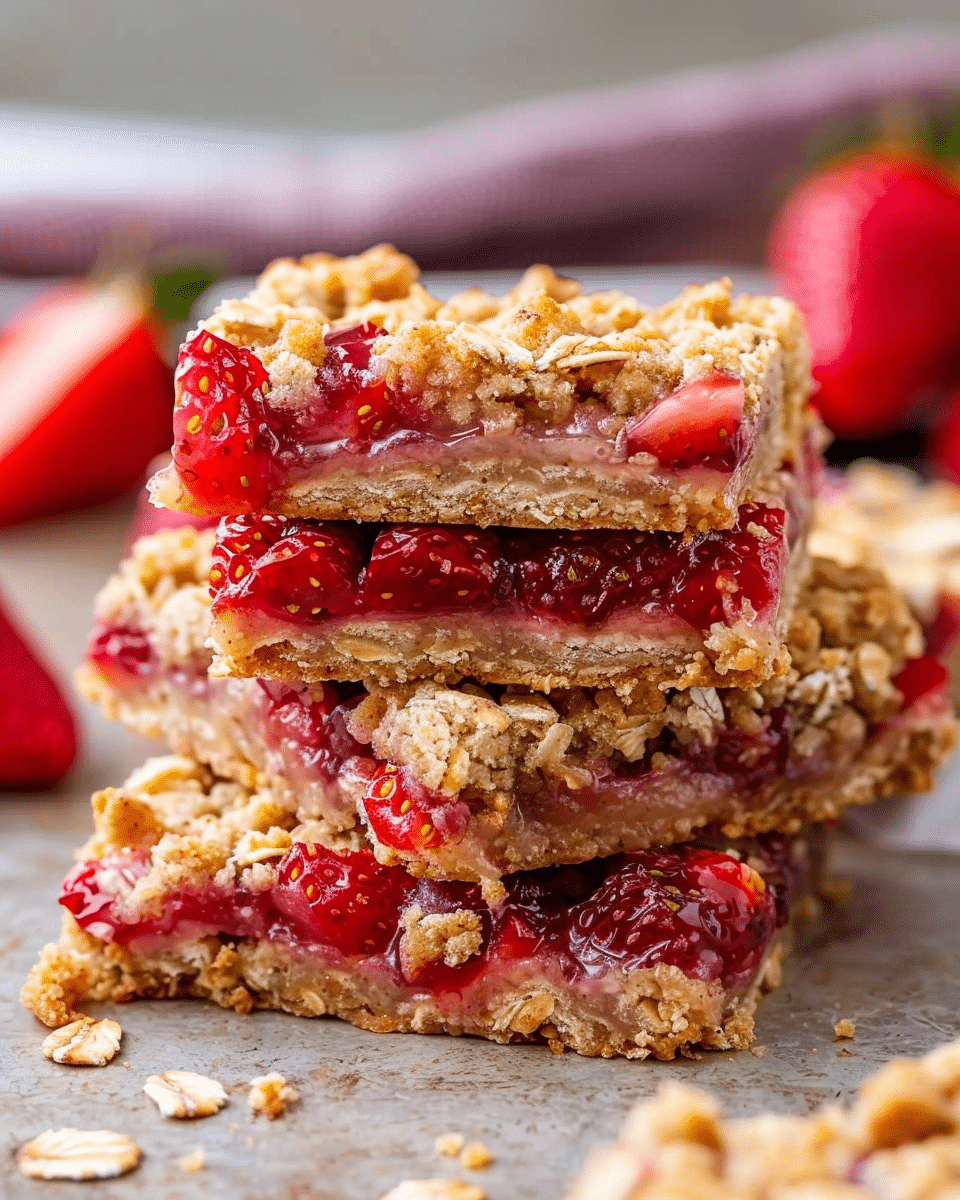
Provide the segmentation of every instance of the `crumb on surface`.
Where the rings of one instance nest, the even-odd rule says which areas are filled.
[[[486,1200],[486,1193],[476,1185],[454,1179],[430,1179],[428,1180],[411,1180],[403,1181],[390,1191],[382,1200]]]
[[[451,1157],[456,1157],[464,1147],[465,1140],[462,1134],[450,1132],[439,1136],[435,1140],[434,1145],[435,1151],[439,1154]]]
[[[856,1024],[850,1019],[846,1018],[842,1018],[835,1023],[833,1027],[835,1039],[850,1039],[854,1037],[856,1032]]]
[[[184,1156],[179,1159],[179,1166],[181,1170],[186,1173],[196,1173],[206,1168],[206,1160],[204,1152],[200,1147],[198,1149]]]
[[[756,1058],[760,1059],[766,1056],[767,1047],[763,1045],[759,1045],[751,1048],[750,1053]]]
[[[464,1147],[460,1154],[460,1163],[466,1168],[472,1170],[481,1170],[489,1166],[495,1161],[495,1157],[489,1149],[480,1141],[475,1141]]]
[[[287,1109],[299,1099],[299,1094],[280,1073],[274,1072],[266,1075],[257,1077],[251,1080],[248,1101],[253,1116],[265,1115],[271,1121],[283,1116]]]

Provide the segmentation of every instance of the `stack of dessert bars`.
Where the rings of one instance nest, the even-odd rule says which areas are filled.
[[[691,1047],[749,1046],[758,994],[776,980],[792,922],[815,883],[819,824],[890,792],[927,788],[954,735],[942,669],[924,655],[919,629],[904,600],[876,570],[808,556],[807,535],[821,465],[803,327],[785,300],[733,296],[728,281],[689,289],[667,306],[650,310],[622,293],[582,294],[577,283],[536,266],[502,299],[474,289],[443,303],[418,284],[415,264],[388,246],[350,259],[316,256],[271,264],[247,299],[223,303],[183,344],[177,374],[173,462],[152,481],[154,502],[176,512],[178,525],[141,538],[101,595],[81,688],[115,720],[168,741],[171,751],[93,798],[95,832],[63,885],[64,935],[45,950],[22,995],[45,1023],[63,1024],[88,1000],[192,995],[230,1007],[337,1016],[369,1030],[468,1033],[506,1042],[537,1040],[590,1055],[668,1058]]]

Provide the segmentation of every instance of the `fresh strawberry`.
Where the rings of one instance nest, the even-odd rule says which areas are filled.
[[[947,669],[931,655],[924,655],[908,661],[892,681],[903,697],[902,706],[905,710],[924,696],[943,688],[947,681]]]
[[[628,455],[647,453],[654,455],[664,467],[680,468],[697,465],[728,471],[734,470],[745,447],[742,431],[744,404],[744,388],[741,380],[717,371],[683,385],[655,404],[642,416],[626,428],[624,437]]]
[[[381,530],[374,543],[362,590],[362,605],[366,611],[433,611],[443,609],[467,609],[490,602],[494,593],[500,549],[499,540],[494,532],[466,527],[398,525]]]
[[[76,757],[77,739],[73,717],[54,680],[0,609],[0,661],[3,665],[0,695],[0,788],[7,790],[40,790],[53,787],[68,771]]]
[[[217,605],[228,605],[231,599],[242,597],[276,613],[296,616],[303,621],[357,611],[358,582],[362,566],[361,544],[355,527],[325,522],[321,528],[309,521],[273,516],[240,516],[223,519],[210,574],[211,595]]]
[[[368,955],[382,952],[390,942],[396,930],[403,905],[416,883],[402,868],[382,866],[368,851],[336,853],[317,844],[295,843],[280,864],[278,882],[274,890],[275,903],[288,919],[292,920],[301,936],[313,938],[348,955]]]
[[[202,330],[181,346],[176,375],[176,398],[173,418],[174,462],[185,487],[202,504],[246,513],[266,503],[273,488],[279,440],[271,426],[264,397],[269,388],[269,378],[263,365],[253,353]]]
[[[469,819],[469,810],[464,803],[447,799],[430,791],[393,764],[385,763],[370,781],[362,801],[362,806],[371,830],[379,842],[391,848],[416,854],[436,849],[459,836]]]
[[[770,264],[783,289],[802,309],[812,347],[814,375],[820,386],[813,401],[832,430],[847,438],[875,437],[901,426],[914,410],[926,387],[943,381],[951,356],[960,344],[960,318],[954,298],[960,273],[960,188],[931,162],[872,150],[819,172],[800,186],[786,202],[773,227],[769,247]]]
[[[0,423],[0,525],[100,501],[115,496],[136,483],[152,457],[169,444],[172,403],[171,373],[159,355],[145,300],[130,281],[118,281],[106,287],[75,283],[52,289],[28,306],[7,325],[0,340],[0,390],[6,398]]]

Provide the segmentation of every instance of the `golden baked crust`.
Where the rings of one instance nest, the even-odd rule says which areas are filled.
[[[950,1200],[960,1190],[960,1042],[951,1042],[918,1060],[895,1059],[866,1080],[850,1105],[831,1104],[809,1115],[764,1114],[736,1121],[722,1116],[719,1103],[711,1095],[677,1082],[663,1084],[655,1098],[637,1105],[628,1117],[617,1144],[595,1150],[569,1195],[569,1200],[765,1200],[788,1196],[821,1200]]]
[[[385,331],[373,344],[373,368],[396,393],[413,396],[441,422],[477,430],[476,444],[492,437],[489,452],[461,441],[439,466],[417,462],[415,454],[371,469],[339,461],[317,468],[270,499],[270,511],[324,518],[569,527],[609,526],[678,530],[694,525],[729,526],[746,495],[759,495],[770,485],[777,470],[797,457],[808,421],[809,353],[798,311],[781,298],[733,296],[729,279],[693,288],[661,308],[646,308],[621,293],[580,294],[580,286],[545,267],[532,267],[508,295],[496,299],[475,289],[444,304],[418,285],[416,264],[387,245],[351,259],[317,255],[271,263],[248,298],[223,303],[200,327],[257,353],[271,378],[267,404],[287,411],[310,405],[316,372],[326,354],[323,335],[331,327],[372,321]],[[561,429],[578,413],[602,420],[602,439],[613,442],[625,424],[677,387],[715,371],[733,374],[745,383],[745,418],[759,427],[752,461],[718,493],[718,483],[660,481],[637,470],[622,471],[595,460],[580,464],[565,454],[539,465],[509,439],[525,425]],[[166,507],[198,511],[171,466],[152,482],[155,500]]]

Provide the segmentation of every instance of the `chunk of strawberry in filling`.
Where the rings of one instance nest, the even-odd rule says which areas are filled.
[[[396,982],[441,992],[457,992],[504,961],[540,960],[546,970],[575,982],[614,970],[634,971],[662,964],[677,967],[689,977],[731,985],[752,979],[777,928],[785,922],[794,873],[788,840],[771,834],[750,844],[749,864],[740,850],[729,853],[700,846],[682,846],[615,856],[574,867],[549,868],[506,878],[506,899],[494,909],[484,904],[478,885],[415,879],[399,867],[384,867],[367,851],[337,853],[313,844],[295,843],[280,864],[274,887],[254,894],[237,885],[169,895],[161,906],[128,916],[131,892],[148,867],[147,855],[136,851],[78,864],[65,879],[60,899],[81,926],[102,939],[122,944],[206,928],[231,936],[265,937],[312,951],[366,961]],[[411,963],[404,952],[404,914],[420,917],[441,913],[465,914],[474,936],[467,955]]]
[[[697,465],[723,471],[734,471],[744,455],[749,439],[744,420],[744,385],[740,379],[716,371],[684,384],[659,401],[626,428],[623,436],[628,455],[651,454],[657,458],[661,467],[680,469]]]
[[[156,671],[157,663],[149,639],[143,630],[134,626],[102,624],[98,623],[89,636],[87,647],[87,659],[108,676],[127,676],[135,678],[144,678]]]
[[[382,763],[368,785],[361,804],[372,833],[381,844],[397,850],[420,854],[436,849],[462,836],[471,817],[470,808],[462,801],[453,801],[425,787],[412,777],[409,772],[391,763]]]
[[[742,507],[737,525],[730,531],[709,531],[685,540],[684,535],[611,531],[496,531],[454,526],[359,527],[297,519],[241,516],[222,521],[210,582],[215,611],[250,606],[303,624],[345,614],[409,615],[446,612],[507,612],[520,618],[593,626],[626,611],[676,617],[703,631],[714,623],[761,617],[776,608],[786,548],[784,510],[753,503]]]
[[[891,682],[903,695],[902,709],[907,709],[924,697],[944,689],[948,678],[948,672],[943,665],[930,655],[924,655],[908,661]]]

